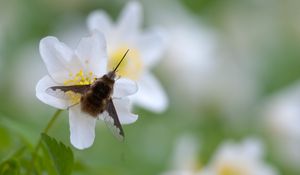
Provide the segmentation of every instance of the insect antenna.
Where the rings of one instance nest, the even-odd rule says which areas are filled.
[[[114,69],[112,72],[116,72],[118,68],[126,56],[129,51],[129,49],[127,49],[127,50],[118,64]]]

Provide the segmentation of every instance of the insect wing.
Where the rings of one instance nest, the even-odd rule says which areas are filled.
[[[115,108],[112,100],[110,99],[108,103],[106,111],[103,114],[103,119],[107,126],[111,131],[116,138],[121,141],[123,141],[125,136],[121,125]]]
[[[81,95],[91,86],[89,85],[76,85],[72,86],[58,86],[48,87],[50,88],[46,89],[46,93],[55,97],[62,99],[69,99],[69,95],[67,95],[67,92],[72,92],[77,94],[81,94]]]

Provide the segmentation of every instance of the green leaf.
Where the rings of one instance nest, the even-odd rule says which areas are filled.
[[[18,162],[16,161],[18,160],[10,159],[12,160],[8,160],[4,162],[0,165],[0,175],[19,175],[20,173],[20,167]]]
[[[42,134],[42,142],[44,147],[52,161],[56,171],[59,175],[70,175],[73,167],[74,161],[73,153],[71,149],[63,144],[63,143],[57,141],[49,136],[45,134]]]
[[[42,159],[41,157],[41,161],[40,163],[42,164],[40,164],[42,168],[46,171],[47,171],[48,175],[56,175],[58,174],[56,170],[55,166],[49,153],[48,154],[48,149],[44,146],[42,146],[42,149],[44,153]]]

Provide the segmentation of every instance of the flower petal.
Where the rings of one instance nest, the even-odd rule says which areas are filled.
[[[135,104],[139,105],[155,112],[162,112],[167,108],[168,104],[168,100],[166,95],[162,87],[155,77],[152,74],[148,73],[144,73],[144,74],[138,83],[139,89],[136,95],[133,96],[133,101],[134,99]]]
[[[116,34],[117,36],[126,40],[126,39],[130,38],[138,33],[138,31],[141,25],[142,15],[142,8],[140,3],[136,1],[130,1],[123,10],[121,14],[117,23],[117,29]]]
[[[134,114],[130,112],[131,110],[131,106],[130,102],[128,98],[123,98],[121,99],[113,99],[113,102],[115,107],[121,124],[129,124],[134,122],[138,119],[138,115]]]
[[[156,30],[149,31],[143,34],[140,38],[137,44],[137,45],[139,48],[143,61],[147,67],[151,67],[156,64],[161,57],[164,49],[165,49],[165,42],[164,33],[163,31],[159,29],[154,29]]]
[[[46,37],[41,40],[40,43],[39,48],[41,56],[45,64],[50,75],[56,82],[61,83],[67,79],[69,75],[69,72],[72,72],[72,66],[73,68],[75,63],[76,65],[76,60],[72,51],[70,48],[56,38],[49,36],[51,37]],[[74,62],[71,64],[69,63]]]
[[[69,113],[70,134],[70,138],[72,145],[78,149],[84,149],[89,147],[93,144],[95,136],[95,131],[96,119],[89,115],[82,112],[80,108],[80,104],[70,108]]]
[[[101,32],[106,36],[108,36],[109,32],[111,32],[112,25],[110,17],[103,11],[99,10],[97,11],[95,11],[90,14],[87,20],[87,24],[89,29],[91,32],[95,30],[97,30]]]
[[[67,109],[68,105],[69,107],[69,102],[65,100],[57,98],[46,93],[46,89],[53,86],[57,86],[59,84],[57,84],[47,75],[48,76],[44,76],[41,80],[40,79],[36,86],[36,94],[37,98],[46,104],[47,104],[56,108],[63,109]]]
[[[103,34],[98,32],[94,31],[91,36],[83,38],[80,42],[77,48],[76,53],[81,61],[82,64],[85,69],[86,72],[92,71],[95,75],[99,77],[106,73],[107,59],[106,46],[106,42],[104,37]]]
[[[122,97],[131,95],[137,92],[138,90],[137,84],[133,81],[129,79],[123,78],[118,79],[115,83],[114,88],[114,90],[113,97],[117,98],[121,98]]]

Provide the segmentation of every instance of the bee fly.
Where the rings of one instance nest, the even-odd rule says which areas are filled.
[[[80,102],[73,104],[72,106],[76,105],[80,103],[81,107],[81,111],[86,113],[93,117],[98,118],[99,114],[103,114],[103,118],[106,124],[110,129],[115,136],[120,140],[124,140],[124,132],[121,125],[119,120],[118,115],[114,106],[112,98],[114,84],[115,82],[116,72],[118,68],[126,56],[129,50],[128,49],[122,58],[114,69],[101,77],[96,79],[92,84],[88,85],[82,85],[60,86],[54,86],[47,89],[46,92],[51,95],[61,98],[68,98],[68,94],[64,94],[69,91],[81,95]]]

